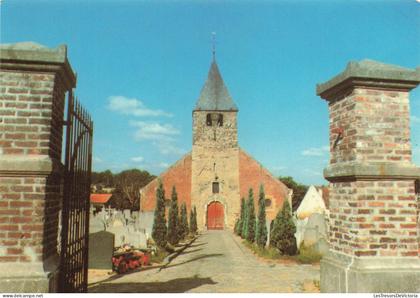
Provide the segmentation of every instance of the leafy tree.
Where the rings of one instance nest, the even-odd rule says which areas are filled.
[[[186,204],[184,201],[181,206],[181,212],[180,216],[178,234],[179,232],[179,239],[183,239],[187,236],[189,227],[188,226],[188,220]]]
[[[167,230],[165,214],[165,195],[163,187],[161,180],[158,180],[158,187],[156,193],[156,206],[154,214],[154,221],[152,233],[152,237],[157,245],[163,249],[166,245],[167,241],[166,235],[167,237]]]
[[[260,186],[259,194],[259,198],[258,205],[259,203],[258,216],[257,226],[256,237],[256,241],[258,246],[263,247],[266,245],[267,239],[266,215],[265,208],[265,195],[263,185]]]
[[[190,233],[192,234],[196,234],[197,230],[197,220],[196,207],[194,206],[190,213]]]
[[[110,187],[115,189],[112,192],[112,196],[106,205],[118,209],[124,209],[139,210],[140,206],[140,189],[146,185],[156,177],[145,171],[134,169],[130,169],[114,175],[111,171],[108,170],[104,172],[92,173],[92,186],[96,185],[97,192],[104,192],[100,191],[105,187]]]
[[[99,172],[92,172],[91,177],[91,184],[94,185],[100,186],[100,188],[107,187],[115,187],[114,180],[114,176],[110,170],[105,170],[107,171]]]
[[[245,236],[246,240],[252,243],[255,241],[256,223],[255,208],[254,204],[253,191],[251,187],[249,190],[249,195],[247,205],[247,214],[246,227]]]
[[[293,222],[289,202],[285,201],[282,209],[277,215],[274,221],[273,226],[271,231],[270,242],[270,246],[276,247],[282,254],[287,255],[292,255],[296,254],[297,249],[295,236],[296,228]]]
[[[292,203],[292,211],[296,211],[304,197],[309,187],[307,185],[301,184],[295,181],[292,177],[288,176],[286,177],[279,177],[278,179],[282,182],[289,188],[293,190]]]
[[[174,245],[178,243],[179,242],[178,233],[178,202],[176,190],[175,186],[174,185],[172,189],[171,200],[171,205],[169,211],[168,222],[167,239],[170,244]]]

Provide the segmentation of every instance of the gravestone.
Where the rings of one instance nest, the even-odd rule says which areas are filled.
[[[308,219],[308,220],[305,226],[305,230],[303,238],[304,243],[309,246],[317,243],[319,239],[323,238],[327,239],[327,229],[324,214],[317,213],[313,213]]]
[[[147,248],[147,241],[145,233],[140,231],[138,232],[127,232],[125,235],[125,242],[135,247],[136,248]]]
[[[100,231],[104,231],[106,228],[105,222],[101,216],[97,215],[90,215],[89,228],[89,233],[95,233]]]
[[[100,231],[100,232],[89,234],[89,263],[88,265],[89,269],[101,269],[112,270],[112,259],[114,247],[114,243],[115,237],[112,233],[105,231]]]
[[[148,211],[150,212],[140,212],[139,215],[138,219],[137,219],[135,224],[138,229],[143,229],[147,235],[151,235],[152,233],[153,224],[154,218],[154,212],[152,211]]]

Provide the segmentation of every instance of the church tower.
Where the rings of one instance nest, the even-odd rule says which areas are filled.
[[[219,71],[217,63],[213,57],[207,79],[192,114],[193,120],[192,174],[191,181],[191,205],[195,205],[197,210],[197,221],[199,229],[219,229],[228,228],[233,229],[235,221],[239,214],[240,210],[239,163],[239,152],[237,128],[237,117],[238,109],[230,96]]]

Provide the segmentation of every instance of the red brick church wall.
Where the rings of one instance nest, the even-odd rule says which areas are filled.
[[[271,206],[266,207],[267,219],[274,219],[278,211],[282,206],[285,199],[287,199],[289,189],[266,169],[243,150],[239,150],[239,175],[240,193],[241,197],[248,197],[249,188],[253,188],[255,201],[256,210],[258,210],[258,194],[260,185],[263,183],[266,197],[272,200]],[[180,160],[163,173],[160,177],[164,186],[166,199],[170,199],[173,185],[175,186],[178,194],[178,202],[186,202],[188,212],[191,207],[191,154],[187,154]],[[141,194],[141,211],[153,211],[155,208],[157,183],[158,179],[155,179],[142,189]]]
[[[160,175],[165,191],[165,199],[171,199],[172,187],[175,186],[178,196],[178,203],[186,202],[188,213],[189,213],[191,205],[191,154],[189,153],[173,165],[166,171]],[[152,211],[155,209],[156,199],[156,190],[158,186],[158,179],[156,178],[141,190],[141,211]]]
[[[239,155],[239,170],[240,192],[240,196],[246,198],[248,197],[249,188],[253,188],[256,210],[258,210],[258,197],[260,185],[263,183],[266,197],[272,201],[271,206],[267,207],[266,208],[267,219],[274,219],[278,211],[283,205],[283,203],[287,198],[289,190],[283,183],[276,178],[266,169],[253,158],[241,149]]]

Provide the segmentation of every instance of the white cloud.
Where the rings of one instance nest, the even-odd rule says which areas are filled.
[[[134,121],[130,121],[130,125],[137,128],[137,129],[134,135],[134,138],[139,141],[142,140],[167,140],[165,141],[173,140],[172,136],[177,135],[180,133],[178,129],[174,128],[171,124],[162,124],[155,122]]]
[[[108,109],[125,115],[131,115],[139,117],[152,116],[166,116],[168,117],[173,116],[169,113],[165,112],[161,110],[154,110],[147,108],[141,100],[134,98],[128,98],[124,96],[110,96],[108,99]]]
[[[154,142],[153,145],[155,145],[158,149],[161,154],[168,155],[176,155],[178,156],[184,154],[186,151],[178,147],[174,144],[173,140],[161,140],[158,142]]]
[[[315,177],[323,176],[323,175],[320,171],[316,171],[311,169],[304,169],[303,172],[304,173],[311,176],[317,176]]]
[[[282,171],[287,169],[287,167],[283,166],[271,166],[273,167],[269,167],[269,168],[271,172],[276,174],[281,172]]]
[[[104,161],[100,158],[95,156],[94,158],[93,156],[93,161],[96,163],[101,163]]]
[[[142,162],[144,159],[142,156],[137,156],[139,157],[133,157],[132,156],[131,161],[138,163]]]
[[[164,162],[160,162],[157,166],[157,167],[162,168],[168,168],[170,165],[168,163]]]
[[[324,156],[328,151],[329,153],[329,146],[323,146],[321,147],[312,147],[304,150],[300,153],[304,156]]]
[[[157,122],[130,121],[130,125],[136,128],[134,135],[134,139],[137,141],[152,141],[152,145],[156,147],[161,154],[168,155],[174,155],[178,156],[184,154],[186,151],[176,146],[176,141],[174,137],[180,134],[179,130],[170,124],[161,124]]]
[[[413,115],[411,115],[411,119],[412,123],[415,123],[418,124],[416,123],[420,124],[420,117]]]

